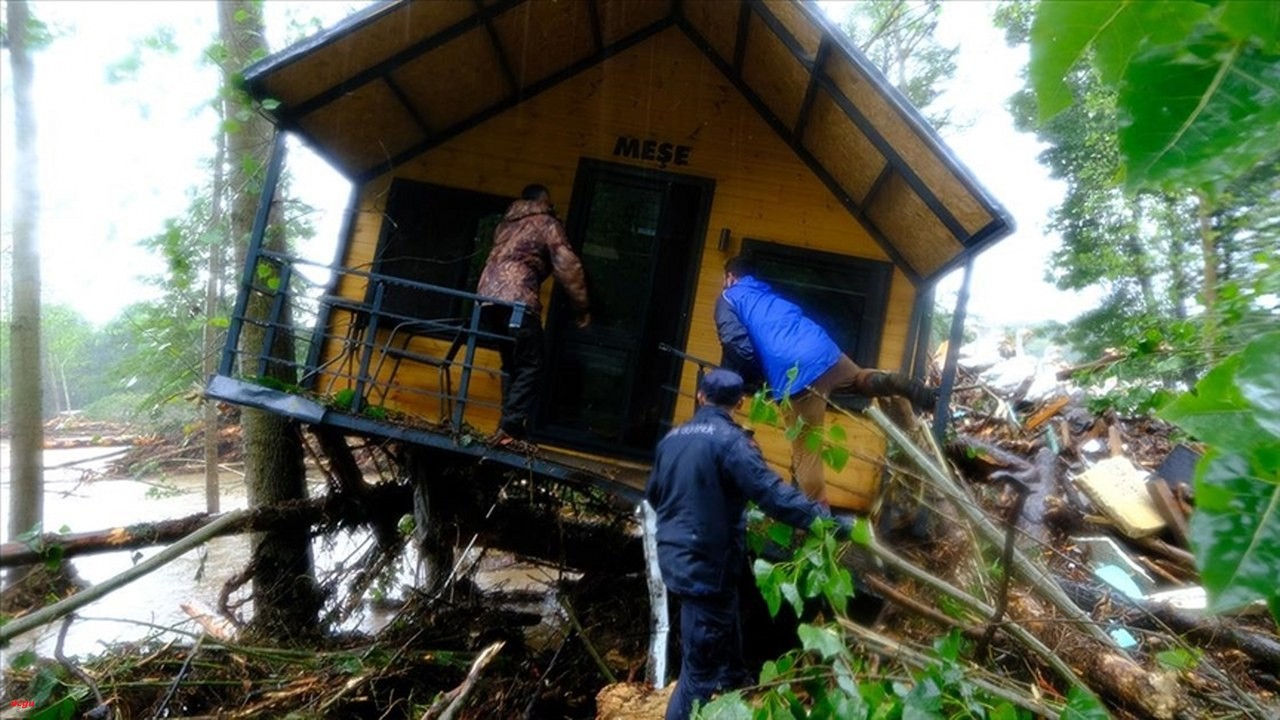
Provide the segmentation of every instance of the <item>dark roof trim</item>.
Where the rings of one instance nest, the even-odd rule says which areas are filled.
[[[760,0],[749,0],[754,10],[791,52],[797,61],[808,69],[836,103],[888,160],[897,167],[903,178],[955,238],[964,246],[970,235],[961,224],[875,127],[834,84],[815,60],[810,59],[793,35]],[[888,81],[882,77],[877,80]]]
[[[862,208],[833,177],[791,133],[791,129],[786,126],[745,82],[731,66],[718,56],[707,40],[683,17],[676,23],[713,64],[733,83],[735,87],[777,134],[821,181],[828,189],[867,231],[901,271],[916,285],[922,278],[901,255],[884,234],[870,219]]]
[[[526,87],[521,91],[463,121],[443,130],[426,140],[398,153],[387,161],[366,169],[355,175],[354,182],[362,183],[387,172],[466,131],[562,82],[568,78],[592,67],[606,59],[672,26],[676,21],[669,15],[639,30],[607,47],[572,64],[562,70]]]
[[[750,4],[748,0],[741,0],[735,44],[733,63],[733,70],[736,75],[740,75],[744,65],[749,26],[750,12]]]
[[[1006,208],[971,174],[940,137],[935,129],[925,122],[919,112],[888,79],[854,44],[852,39],[838,28],[813,0],[799,0],[798,7],[822,32],[824,36],[832,38],[851,61],[879,88],[916,134],[922,138],[959,180],[972,192],[975,197],[996,220],[1003,224],[1004,232],[990,237],[980,237],[987,233],[998,233],[1000,228],[987,227],[971,235],[965,243],[966,248],[999,239],[1013,232],[1014,222]]]

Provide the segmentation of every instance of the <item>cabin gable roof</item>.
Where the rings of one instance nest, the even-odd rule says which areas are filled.
[[[774,131],[794,151],[913,281],[931,281],[1014,230],[1011,217],[949,150],[913,107],[813,3],[761,0],[398,0],[371,6],[326,31],[251,66],[245,73],[249,89],[280,128],[298,134],[341,172],[359,184],[383,174],[536,95],[669,28],[678,27],[732,83]]]

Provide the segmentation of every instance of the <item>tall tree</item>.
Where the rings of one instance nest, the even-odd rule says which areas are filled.
[[[244,68],[267,53],[261,3],[253,0],[225,0],[219,3],[219,36],[222,50],[224,75],[223,106],[227,161],[226,186],[231,194],[226,204],[231,236],[239,249],[247,246],[254,222],[273,139],[273,128],[263,115],[255,112],[239,81]],[[255,535],[253,561],[254,628],[261,634],[279,639],[305,634],[316,628],[321,597],[315,581],[308,526],[298,523]],[[302,447],[295,423],[280,415],[245,407],[242,412],[248,494],[251,505],[265,505],[306,497]],[[241,339],[241,357],[293,357],[292,334],[287,327],[274,332],[275,347],[266,348],[267,334],[264,326],[270,312],[269,297],[255,292],[246,312],[248,316]],[[273,223],[263,240],[264,249],[286,251],[286,235],[278,223]],[[267,372],[273,379],[290,386],[297,382],[291,364],[269,363]]]
[[[1063,202],[1051,211],[1050,226],[1063,240],[1048,271],[1049,279],[1066,290],[1101,286],[1105,294],[1100,306],[1072,322],[1065,336],[1079,352],[1093,356],[1110,347],[1128,348],[1134,360],[1111,368],[1115,375],[1143,380],[1123,402],[1135,402],[1138,410],[1160,401],[1164,393],[1152,394],[1149,381],[1159,378],[1169,388],[1191,383],[1220,350],[1229,350],[1246,335],[1219,326],[1256,313],[1256,302],[1239,302],[1240,292],[1226,288],[1230,308],[1218,308],[1226,274],[1234,273],[1236,281],[1250,287],[1266,268],[1254,259],[1253,239],[1275,223],[1276,202],[1258,202],[1267,192],[1270,163],[1264,162],[1257,172],[1218,176],[1208,188],[1180,182],[1135,182],[1145,167],[1155,168],[1162,178],[1182,171],[1155,163],[1133,164],[1133,123],[1145,121],[1131,110],[1135,94],[1115,77],[1126,61],[1140,66],[1154,56],[1150,50],[1126,56],[1110,44],[1087,54],[1097,62],[1065,62],[1061,56],[1080,57],[1068,49],[1055,55],[1052,46],[1085,37],[1082,21],[1058,17],[1063,13],[1099,14],[1100,23],[1113,11],[1132,42],[1156,45],[1195,25],[1204,9],[1193,3],[1153,4],[1032,2],[1004,2],[996,16],[1012,44],[1032,44],[1031,75],[1026,86],[1010,102],[1018,129],[1036,133],[1048,146],[1040,158],[1067,187]]]
[[[16,537],[41,523],[43,516],[42,448],[43,442],[42,407],[40,297],[40,271],[37,221],[39,206],[35,110],[31,100],[34,75],[31,53],[38,43],[38,25],[26,0],[11,0],[7,3],[5,44],[9,52],[14,100],[15,142],[13,222],[13,253],[11,273],[12,303],[10,355],[11,401],[11,437],[9,537]]]

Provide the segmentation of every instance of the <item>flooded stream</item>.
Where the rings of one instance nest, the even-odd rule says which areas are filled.
[[[185,602],[207,610],[216,607],[225,582],[245,567],[250,553],[250,536],[243,534],[217,538],[79,610],[63,646],[67,656],[100,653],[108,643],[138,640],[151,636],[166,639],[180,635],[167,629],[193,633],[200,629],[181,607]],[[95,447],[79,449],[53,449],[44,451],[44,527],[46,531],[85,532],[138,523],[183,517],[206,510],[203,473],[167,475],[139,479],[105,478],[101,474],[110,458],[124,448]],[[546,618],[543,631],[560,623],[552,585],[557,578],[548,568],[520,563],[508,556],[485,552],[476,580],[482,588],[545,591],[547,600],[528,608]],[[70,560],[83,581],[97,584],[160,552],[164,545],[77,557]],[[318,577],[359,561],[371,541],[369,532],[316,539],[312,544]],[[15,638],[4,654],[33,649],[43,656],[52,656],[61,624],[56,622]],[[247,506],[243,476],[225,469],[220,476],[220,509],[224,512]],[[341,629],[375,632],[393,616],[383,605],[366,603]],[[0,508],[0,524],[8,541],[9,444],[0,440]],[[395,599],[404,587],[414,586],[416,561],[411,550],[404,559],[387,599]],[[463,567],[482,556],[478,548],[461,554]],[[311,477],[313,495],[325,492],[324,484]]]

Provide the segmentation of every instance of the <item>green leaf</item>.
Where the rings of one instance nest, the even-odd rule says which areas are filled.
[[[775,522],[770,525],[766,532],[766,536],[770,541],[779,546],[788,547],[792,544],[794,533],[794,529],[787,525]]]
[[[1263,52],[1258,46],[1223,35],[1200,32],[1182,44],[1152,47],[1135,56],[1120,88],[1118,103],[1130,119],[1119,131],[1120,147],[1127,163],[1126,184],[1132,190],[1147,188],[1182,190],[1186,188],[1216,188],[1234,180],[1280,149],[1280,72],[1280,56]]]
[[[1110,720],[1110,715],[1097,697],[1087,690],[1079,686],[1074,686],[1067,692],[1067,702],[1060,716],[1060,720]]]
[[[1160,411],[1159,416],[1177,425],[1197,438],[1211,445],[1235,449],[1243,449],[1263,445],[1268,439],[1268,435],[1259,424],[1252,409],[1237,386],[1235,378],[1242,361],[1241,354],[1231,356],[1209,371],[1197,385],[1193,393],[1187,393],[1179,397]]]
[[[782,599],[780,587],[780,580],[774,572],[774,566],[765,560],[757,559],[753,565],[753,572],[757,585],[766,601],[771,617],[775,617],[781,605]]]
[[[261,101],[261,107],[265,110],[269,111],[277,109],[282,104],[277,99],[267,98]]]
[[[871,525],[865,517],[858,517],[854,523],[851,535],[851,539],[856,543],[866,546],[871,544],[873,539]]]
[[[1190,520],[1190,537],[1203,583],[1210,596],[1211,608],[1218,611],[1239,607],[1261,598],[1268,603],[1276,620],[1280,624],[1280,585],[1275,581],[1280,565],[1280,471],[1271,466],[1267,479],[1254,472],[1247,456],[1210,450],[1197,467],[1196,488],[1196,509]]]
[[[37,654],[32,650],[24,650],[14,654],[11,658],[9,665],[12,670],[22,670],[33,665],[38,658]]]
[[[826,660],[844,655],[847,650],[840,635],[829,627],[806,624],[801,624],[797,629],[797,634],[805,650],[817,653],[822,659]]]
[[[1017,710],[1014,706],[1007,702],[1001,702],[991,710],[988,716],[989,720],[1017,720],[1018,716]]]
[[[782,595],[792,607],[797,617],[802,616],[804,609],[804,600],[801,596],[795,583],[791,582],[783,582],[779,586]]]
[[[1040,120],[1047,120],[1073,103],[1074,99],[1064,78],[1091,49],[1104,82],[1114,83],[1122,76],[1131,59],[1145,43],[1169,43],[1186,36],[1196,24],[1208,16],[1209,8],[1201,4],[1172,0],[1133,2],[1126,0],[1045,0],[1039,4],[1031,29],[1031,55],[1028,73],[1038,99]]]
[[[841,472],[845,467],[850,457],[850,452],[846,447],[840,446],[828,446],[822,450],[822,457],[825,464],[830,467],[836,472]]]
[[[695,709],[691,717],[703,720],[751,720],[753,716],[751,707],[745,702],[740,690],[720,695],[705,705],[701,705]]]
[[[1198,666],[1204,652],[1197,649],[1176,648],[1169,650],[1158,652],[1155,657],[1157,661],[1162,667],[1172,670],[1191,670]]]
[[[843,444],[847,442],[847,435],[845,429],[839,425],[832,425],[827,428],[827,437],[829,442],[839,444]]]
[[[1280,439],[1280,374],[1277,370],[1277,360],[1280,356],[1280,332],[1273,332],[1252,340],[1241,353],[1241,360],[1235,379],[1243,398],[1254,411],[1254,420],[1265,430],[1275,437]]]
[[[1273,51],[1280,50],[1280,3],[1269,1],[1247,0],[1229,0],[1221,3],[1218,18],[1218,26],[1236,39],[1247,40],[1255,40],[1261,43],[1264,50]]]

